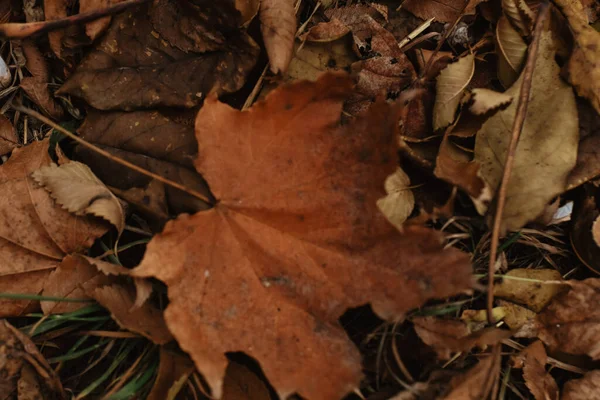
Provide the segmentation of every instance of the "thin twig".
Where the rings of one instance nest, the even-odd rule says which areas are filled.
[[[493,290],[494,282],[493,276],[499,242],[500,230],[506,199],[509,179],[513,167],[517,146],[522,130],[526,116],[532,83],[533,74],[539,46],[540,38],[548,12],[548,4],[544,1],[540,5],[533,35],[533,40],[530,45],[526,63],[523,73],[523,80],[520,90],[518,103],[512,130],[504,168],[500,186],[498,191],[496,211],[494,217],[491,239],[491,244],[488,271],[487,298],[487,313],[488,323],[491,324],[495,323],[492,311],[494,298]]]
[[[0,24],[0,38],[7,39],[21,39],[55,30],[64,28],[71,25],[85,23],[107,16],[120,13],[130,7],[142,4],[150,0],[129,0],[108,7],[103,9],[82,13],[59,19],[47,21],[26,23],[12,23]]]
[[[67,136],[73,140],[95,152],[109,159],[135,171],[142,174],[157,180],[165,184],[180,190],[193,196],[209,204],[212,204],[211,200],[205,195],[176,182],[170,180],[152,172],[142,168],[130,162],[115,156],[104,150],[90,143],[71,132],[39,113],[31,109],[25,107],[19,104],[12,104],[14,109],[35,118]]]

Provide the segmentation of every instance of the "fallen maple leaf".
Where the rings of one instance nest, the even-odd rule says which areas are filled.
[[[161,106],[192,107],[200,104],[206,94],[214,90],[219,93],[237,91],[244,84],[247,74],[254,65],[258,52],[257,45],[244,33],[237,29],[237,12],[230,2],[217,3],[202,1],[202,7],[186,1],[183,14],[178,8],[179,3],[173,0],[160,0],[150,6],[146,5],[123,13],[113,19],[111,26],[95,49],[84,59],[70,79],[59,89],[58,93],[75,95],[82,98],[89,104],[98,109],[119,109],[128,110]],[[228,34],[227,40],[222,36]]]
[[[48,153],[48,140],[35,142],[21,149],[14,150],[8,161],[0,167],[0,187],[5,194],[0,203],[0,212],[5,223],[0,227],[0,291],[11,293],[26,293],[37,294],[42,290],[45,279],[52,269],[56,268],[66,254],[75,253],[90,247],[94,240],[104,234],[108,228],[106,224],[89,217],[77,217],[56,205],[47,192],[33,181],[30,174],[41,167],[52,163]],[[18,315],[30,302],[2,300],[0,310],[0,315]]]
[[[587,400],[594,399],[600,391],[600,370],[595,370],[586,373],[581,379],[574,379],[567,382],[564,384],[561,400]]]
[[[486,328],[473,332],[470,330],[468,325],[461,321],[439,319],[434,317],[417,317],[412,319],[415,330],[418,335],[423,342],[434,349],[440,359],[448,360],[454,352],[467,352],[476,347],[484,348],[498,343],[502,340],[511,336],[511,332],[494,328]]]
[[[434,17],[436,21],[445,22],[454,22],[460,15],[461,10],[466,0],[405,0],[402,4],[402,8],[406,9],[418,17],[424,20]],[[478,4],[488,0],[470,0],[468,5],[465,9],[464,14],[473,14]]]
[[[599,114],[600,112],[600,67],[598,60],[600,57],[600,33],[590,26],[587,16],[583,7],[579,0],[554,0],[555,4],[560,8],[568,20],[575,42],[567,67],[569,81],[572,83],[579,95],[588,99]]]
[[[547,32],[541,36],[539,51],[535,64],[532,86],[532,95],[529,101],[526,116],[506,193],[506,203],[501,224],[501,232],[518,230],[541,215],[548,203],[566,189],[567,177],[576,164],[578,136],[577,112],[573,90],[559,78],[559,68],[555,61],[551,34]],[[512,102],[506,109],[499,111],[486,121],[476,136],[475,159],[481,166],[481,172],[483,177],[493,191],[499,186],[504,167],[508,145],[518,102]],[[523,79],[522,75],[517,82],[507,90],[506,94],[516,98],[520,90]]]
[[[600,349],[598,345],[600,334],[600,311],[597,305],[600,300],[600,279],[590,278],[582,281],[567,281],[571,287],[569,291],[558,295],[551,302],[537,317],[536,324],[539,330],[539,338],[543,341],[552,349],[574,354],[587,354],[595,360],[600,359]]]
[[[190,216],[184,215],[166,225],[165,230],[151,240],[141,265],[132,273],[139,277],[156,277],[168,285],[170,302],[164,314],[168,325],[182,348],[189,353],[217,397],[221,396],[228,351],[242,351],[255,358],[282,399],[296,392],[310,399],[340,398],[357,386],[361,375],[358,353],[337,322],[347,308],[369,303],[380,317],[397,320],[408,310],[433,297],[442,297],[463,291],[471,286],[470,266],[465,255],[454,249],[443,250],[443,240],[436,231],[413,226],[400,235],[378,210],[375,201],[385,195],[383,182],[397,167],[394,135],[397,121],[391,107],[381,102],[350,124],[340,125],[341,104],[351,91],[351,78],[327,73],[315,82],[304,82],[280,88],[246,112],[237,111],[213,98],[208,99],[196,119],[196,134],[201,151],[195,165],[209,183],[219,203],[213,209]]]
[[[259,15],[261,23],[261,30],[265,45],[269,58],[272,72],[276,73],[280,72],[285,73],[292,58],[296,31],[296,20],[294,4],[294,0],[261,0]]]
[[[120,235],[125,227],[125,215],[121,204],[115,196],[92,172],[85,164],[74,161],[58,166],[54,163],[39,169],[32,174],[37,183],[45,187],[50,193],[56,202],[72,213],[79,215],[90,214],[105,219],[117,228]]]
[[[536,341],[527,347],[517,355],[512,357],[514,367],[523,369],[523,375],[526,385],[536,400],[559,400],[559,392],[557,384],[553,377],[544,369],[547,361],[547,356],[542,342]]]

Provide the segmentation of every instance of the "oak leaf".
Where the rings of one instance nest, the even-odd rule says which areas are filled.
[[[285,73],[292,58],[296,31],[296,20],[294,4],[294,0],[261,0],[259,15],[261,23],[261,30],[271,67],[272,73]]]
[[[23,148],[14,150],[8,161],[0,167],[0,187],[4,195],[0,204],[0,212],[5,223],[0,227],[0,290],[11,293],[28,293],[37,294],[42,290],[45,279],[50,272],[59,265],[65,255],[78,252],[90,247],[94,240],[106,232],[108,228],[107,224],[101,223],[94,218],[74,216],[55,203],[45,189],[38,186],[30,176],[32,172],[51,163],[48,153],[48,141],[35,142]],[[25,301],[1,301],[0,315],[15,315],[25,309],[29,303]]]
[[[595,398],[600,391],[600,370],[594,370],[587,373],[580,379],[574,379],[567,382],[564,384],[561,400],[587,400]]]
[[[82,98],[93,107],[104,110],[113,109],[128,110],[161,106],[192,107],[200,104],[206,94],[214,90],[219,93],[236,91],[244,84],[247,74],[254,65],[258,52],[257,45],[244,33],[238,31],[236,20],[237,10],[228,2],[215,2],[202,1],[203,8],[188,1],[183,3],[172,0],[159,0],[155,4],[142,6],[125,12],[115,17],[110,27],[95,49],[91,51],[57,93],[74,95]],[[206,27],[206,20],[217,25]],[[229,36],[227,41],[223,36],[226,32]]]
[[[312,400],[338,398],[356,388],[361,377],[359,355],[337,322],[345,309],[368,303],[381,318],[396,320],[426,300],[464,291],[472,285],[467,257],[455,249],[444,250],[441,235],[424,227],[410,227],[401,235],[377,209],[376,200],[384,196],[383,180],[397,168],[395,142],[397,122],[393,108],[384,102],[375,104],[366,115],[340,126],[341,107],[351,91],[352,80],[343,75],[325,74],[315,82],[302,82],[277,89],[246,112],[237,111],[209,97],[195,120],[200,152],[195,165],[209,183],[218,201],[213,209],[190,216],[185,214],[167,224],[163,232],[152,239],[134,277],[156,277],[168,285],[170,302],[164,318],[182,349],[188,352],[211,387],[214,396],[220,397],[227,363],[226,351],[242,351],[255,358],[281,398],[297,393]],[[295,362],[300,354],[303,363]]]
[[[475,56],[470,54],[453,63],[447,65],[440,73],[437,78],[436,89],[436,97],[433,114],[433,124],[434,130],[444,128],[454,122],[456,112],[460,103],[463,98],[463,94],[473,75],[475,70]]]
[[[507,187],[506,204],[501,225],[501,231],[517,230],[540,215],[551,200],[565,190],[569,173],[576,164],[578,136],[577,112],[573,90],[559,78],[559,68],[554,59],[554,52],[551,34],[547,32],[541,35],[539,51],[535,64],[531,93],[526,116],[515,158],[510,180]],[[504,168],[507,149],[518,102],[513,101],[506,109],[499,111],[486,121],[476,136],[475,159],[481,166],[482,176],[494,192],[498,188]],[[506,94],[516,98],[520,90],[523,79],[522,75],[517,82],[507,90]]]
[[[547,307],[538,315],[536,322],[539,332],[539,338],[552,349],[574,354],[586,354],[595,360],[600,359],[600,349],[598,345],[600,338],[600,312],[598,306],[600,299],[600,279],[591,278],[581,281],[567,281],[571,287],[569,291],[557,295]]]

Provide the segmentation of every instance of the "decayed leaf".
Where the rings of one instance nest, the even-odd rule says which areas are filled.
[[[43,13],[46,21],[67,17],[67,8],[69,4],[69,0],[44,0],[44,11]],[[64,30],[56,30],[48,33],[51,50],[60,58],[61,57],[62,43],[62,39],[64,35]]]
[[[246,26],[250,24],[250,23],[258,13],[260,8],[261,0],[235,0],[236,9],[242,14],[241,23],[242,26]]]
[[[67,396],[55,371],[50,367],[33,342],[20,331],[12,326],[5,320],[0,320],[0,386],[2,399],[9,399],[18,398],[19,400],[42,399],[42,397],[26,397],[40,393],[44,395],[43,399],[67,400]]]
[[[576,255],[587,267],[596,272],[600,272],[600,213],[597,207],[596,198],[592,196],[577,201],[574,208],[573,217],[574,222],[570,235],[571,243]]]
[[[600,65],[598,61],[600,58],[600,33],[588,24],[589,21],[581,3],[579,0],[556,0],[555,3],[562,11],[566,17],[569,23],[574,36],[575,44],[569,60],[567,68],[569,81],[575,88],[579,95],[588,99],[599,114],[600,112]]]
[[[537,329],[534,328],[534,322],[536,317],[536,313],[526,308],[512,302],[501,300],[496,301],[502,309],[504,314],[505,314],[503,320],[511,330],[513,330],[515,337],[537,337]]]
[[[67,82],[60,88],[59,93],[78,96],[94,107],[102,110],[113,109],[127,110],[160,106],[192,107],[199,104],[207,93],[214,90],[219,93],[235,91],[242,87],[248,72],[254,65],[258,51],[256,44],[244,33],[237,32],[237,12],[231,4],[202,1],[202,6],[186,2],[186,14],[181,17],[177,13],[178,2],[171,0],[160,0],[150,5],[144,5],[116,16],[102,40],[92,52],[87,56]],[[220,29],[230,35],[226,42]],[[208,33],[203,31],[207,29],[215,29]],[[207,22],[216,25],[206,27]],[[183,18],[176,23],[174,18]]]
[[[86,24],[85,28],[86,34],[91,40],[94,40],[100,36],[110,26],[111,16],[101,18]],[[104,9],[121,2],[125,0],[80,0],[79,5],[79,12],[82,13]]]
[[[150,171],[184,185],[210,197],[205,181],[193,168],[192,161],[198,151],[192,125],[193,121],[187,114],[181,115],[177,114],[171,115],[156,111],[110,112],[89,111],[84,124],[77,130],[83,138],[99,146],[112,154],[134,163]],[[130,170],[124,170],[119,164],[107,162],[106,158],[79,145],[75,152],[76,158],[86,163],[101,180],[129,201],[138,200],[132,203],[143,209],[153,204],[161,205],[168,204],[168,210],[162,210],[173,214],[184,212],[194,212],[208,208],[207,204],[177,189],[162,185],[146,176]],[[141,197],[136,193],[136,189],[147,191]],[[152,190],[147,190],[152,185]]]
[[[490,392],[497,375],[500,371],[500,357],[496,357],[492,355],[481,359],[474,367],[470,368],[467,372],[452,379],[450,383],[452,388],[448,394],[441,399],[446,400],[482,400]]]
[[[586,373],[582,378],[570,380],[564,384],[561,400],[587,400],[594,399],[600,391],[600,370],[595,370]]]
[[[119,234],[123,231],[125,224],[125,218],[124,211],[120,202],[112,193],[93,173],[88,166],[75,160],[59,166],[53,163],[36,171],[32,175],[36,182],[46,188],[57,203],[72,213],[79,215],[90,214],[105,219],[118,229]]]
[[[557,295],[552,301],[538,316],[536,321],[539,329],[539,338],[543,341],[552,349],[574,354],[586,354],[595,360],[600,359],[600,349],[598,345],[600,338],[600,310],[598,306],[600,299],[600,279],[591,278],[581,281],[567,281],[572,288],[567,292]]]
[[[113,318],[121,327],[130,331],[141,334],[156,344],[165,344],[174,339],[166,326],[162,315],[162,311],[151,305],[147,302],[141,307],[134,307],[135,295],[130,288],[117,284],[113,284],[86,290],[86,294],[94,299],[104,307],[110,311]]]
[[[221,396],[228,351],[242,351],[255,358],[282,399],[295,392],[312,399],[339,398],[356,387],[361,378],[359,355],[338,324],[338,317],[349,307],[367,303],[383,318],[396,319],[428,298],[458,293],[471,285],[470,269],[464,255],[453,249],[444,250],[440,235],[423,227],[410,227],[402,236],[379,211],[375,201],[385,195],[382,182],[396,169],[395,132],[397,121],[389,105],[378,102],[366,115],[340,127],[341,106],[351,89],[352,80],[338,74],[326,74],[314,83],[304,82],[278,89],[244,113],[210,98],[197,116],[196,134],[201,152],[196,164],[219,201],[214,209],[168,222],[162,234],[155,236],[134,276],[158,278],[167,284],[171,301],[164,314],[168,325],[182,348],[189,353],[217,397]],[[301,353],[303,363],[295,362]]]
[[[436,91],[436,97],[433,114],[433,126],[436,131],[449,125],[454,121],[456,112],[463,97],[464,91],[471,79],[475,69],[475,57],[473,53],[461,58],[456,62],[449,65],[441,71],[437,78]]]
[[[472,103],[469,107],[470,112],[476,115],[482,115],[494,111],[511,103],[513,99],[510,95],[493,91],[485,88],[472,89]]]
[[[547,356],[542,342],[537,341],[527,347],[516,356],[513,357],[513,365],[518,368],[523,368],[523,374],[526,385],[536,400],[559,400],[559,392],[557,384],[553,377],[546,371],[545,367],[547,360]]]
[[[470,351],[474,347],[484,348],[489,345],[497,344],[502,340],[511,336],[510,331],[501,330],[496,328],[487,328],[472,332],[464,322],[453,320],[444,320],[433,317],[417,317],[412,319],[415,330],[423,342],[433,348],[440,359],[448,360],[454,352]]]
[[[533,19],[531,18],[533,13],[525,1],[526,0],[502,0],[502,8],[507,18],[519,32],[521,35],[525,36],[529,34],[531,30]]]
[[[565,290],[565,285],[551,283],[545,284],[537,281],[551,281],[555,282],[563,280],[560,272],[552,269],[512,269],[505,275],[511,277],[529,279],[535,281],[529,281],[506,278],[501,283],[494,285],[494,296],[502,298],[525,305],[532,310],[536,312],[540,311],[558,294]]]
[[[30,177],[31,173],[43,166],[49,165],[51,161],[48,155],[48,141],[35,142],[21,149],[14,150],[9,160],[0,167],[0,188],[4,194],[0,203],[0,211],[5,222],[0,228],[0,290],[11,293],[25,293],[38,294],[42,289],[44,279],[51,270],[57,267],[66,254],[82,251],[88,247],[108,229],[107,224],[100,223],[94,219],[74,216],[56,204],[45,190],[37,185]],[[15,301],[1,300],[0,305],[0,314],[4,316],[18,314],[31,303],[24,301]]]
[[[464,0],[407,0],[402,3],[402,8],[406,9],[418,17],[424,20],[434,17],[436,21],[453,23],[460,15],[460,12],[465,2]],[[473,14],[477,5],[485,0],[471,0],[465,10],[464,14]]]
[[[500,231],[517,230],[540,215],[551,200],[565,190],[568,176],[576,163],[578,136],[577,110],[572,89],[559,78],[559,66],[555,62],[551,33],[544,33],[540,39],[539,53],[536,59],[531,92],[536,94],[529,99],[526,117],[517,149],[510,180],[507,189],[506,202]],[[484,178],[493,191],[498,187],[503,173],[507,150],[517,106],[517,102],[512,102],[510,106],[498,112],[486,121],[476,136],[475,159],[482,167],[481,171]],[[523,79],[522,75],[517,82],[507,90],[506,94],[517,98]]]
[[[265,45],[269,58],[271,71],[274,73],[285,73],[292,58],[296,31],[296,18],[293,0],[261,0],[259,15],[261,23],[261,30]]]
[[[600,174],[600,114],[586,101],[577,101],[578,109],[580,136],[580,140],[578,148],[577,164],[571,172],[569,176],[567,189],[570,190],[584,183]]]
[[[18,139],[16,135],[15,130],[10,120],[4,116],[0,114],[0,155],[4,155],[8,153],[18,146]]]
[[[271,398],[268,388],[266,386],[259,377],[246,367],[236,362],[230,362],[227,368],[225,379],[223,386],[223,393],[222,400],[239,400],[243,399],[248,400],[270,400]]]
[[[503,86],[507,88],[511,86],[518,78],[525,61],[527,49],[527,44],[504,15],[498,21],[496,28],[496,35],[498,62],[498,77]]]
[[[160,361],[156,378],[151,390],[146,399],[147,400],[164,400],[169,398],[168,396],[171,389],[180,379],[187,378],[194,370],[194,365],[188,357],[170,351],[161,346],[160,351]]]
[[[410,177],[399,167],[395,172],[386,178],[384,186],[387,195],[377,200],[377,206],[389,221],[400,230],[402,230],[402,225],[413,211],[414,205],[414,196],[410,188]]]

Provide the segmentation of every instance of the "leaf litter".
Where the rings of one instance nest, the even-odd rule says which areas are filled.
[[[5,186],[0,270],[0,314],[20,329],[9,327],[30,355],[0,367],[10,369],[0,387],[12,399],[63,397],[63,386],[78,398],[289,398],[294,395],[312,399],[363,398],[375,399],[590,398],[598,386],[596,336],[599,324],[595,310],[600,233],[596,156],[598,33],[593,24],[599,12],[593,1],[552,0],[549,21],[543,25],[545,1],[459,1],[352,2],[272,0],[185,1],[45,1],[43,12],[27,0],[2,8],[0,55],[7,67],[0,94],[1,182]],[[511,165],[509,138],[524,120]],[[566,201],[573,202],[573,213],[558,218],[553,215]],[[490,249],[491,231],[505,235],[497,249]],[[503,218],[494,223],[495,212],[504,203]],[[523,88],[531,83],[531,95],[523,100]],[[481,289],[491,273],[489,294]],[[486,259],[497,251],[502,256],[493,262]]]

